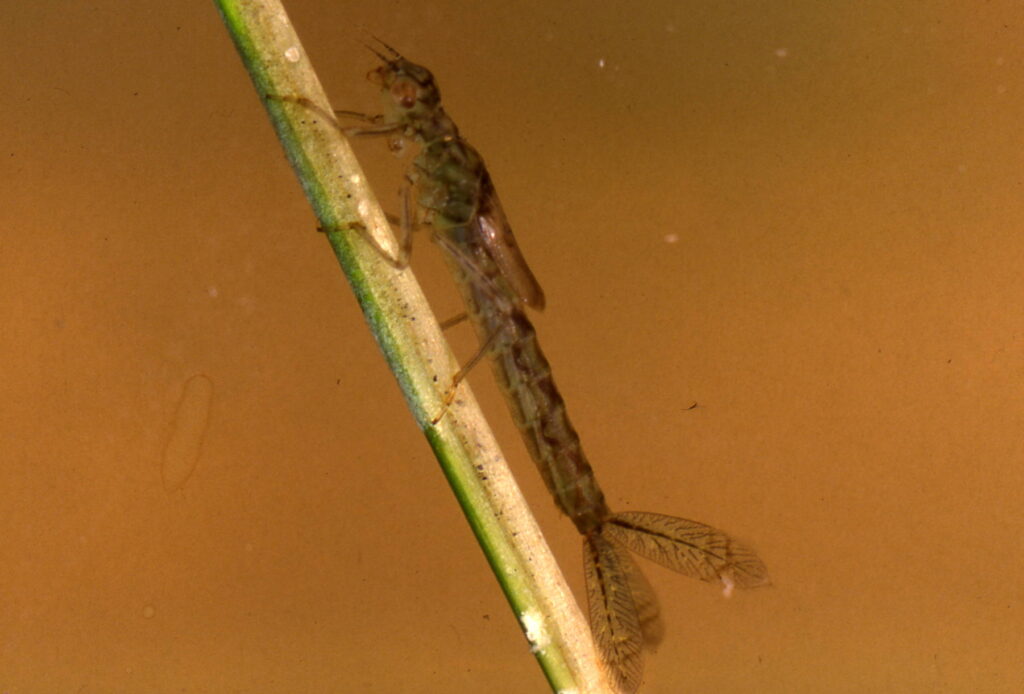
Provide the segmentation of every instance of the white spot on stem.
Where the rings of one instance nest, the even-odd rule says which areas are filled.
[[[534,653],[540,652],[549,646],[549,636],[545,626],[543,615],[531,610],[519,616],[525,634],[531,645],[531,651]]]

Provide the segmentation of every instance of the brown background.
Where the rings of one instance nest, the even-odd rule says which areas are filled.
[[[436,72],[449,110],[486,157],[522,246],[550,301],[537,327],[612,507],[674,513],[724,527],[755,544],[773,571],[774,587],[723,600],[717,590],[645,563],[662,600],[669,632],[647,669],[648,692],[1018,692],[1024,687],[1024,596],[1021,505],[1024,485],[1024,203],[1024,13],[1017,2],[837,3],[665,2],[353,3],[294,1],[288,9],[336,107],[373,110],[379,102],[363,76],[375,60],[358,42],[375,33]],[[7,3],[0,17],[0,191],[0,691],[7,692],[542,692],[543,678],[362,320],[211,3]],[[575,591],[582,588],[578,538],[547,497],[483,368],[472,381]],[[175,434],[198,439],[203,421],[174,424],[185,383],[199,373],[214,384],[198,465],[176,490],[161,481],[165,450]],[[422,242],[414,266],[442,318],[460,309],[436,250]],[[400,167],[377,141],[359,147],[382,197],[393,206]],[[469,355],[474,340],[465,327],[452,331],[458,353]]]

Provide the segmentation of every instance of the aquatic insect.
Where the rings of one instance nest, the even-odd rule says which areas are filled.
[[[374,51],[383,62],[368,77],[382,90],[389,112],[374,117],[345,111],[337,114],[362,119],[366,125],[344,129],[348,134],[390,136],[391,149],[398,151],[406,139],[420,145],[404,183],[399,255],[393,258],[373,244],[397,268],[408,263],[413,227],[428,224],[434,241],[443,249],[482,347],[459,372],[448,395],[449,402],[458,383],[481,357],[489,354],[496,378],[525,443],[559,509],[571,519],[582,536],[590,625],[609,674],[619,692],[635,692],[642,678],[642,647],[659,641],[662,629],[653,592],[626,550],[703,581],[720,581],[727,596],[734,587],[749,588],[768,584],[767,568],[754,552],[717,529],[695,521],[650,512],[612,512],[607,505],[557,387],[525,308],[543,309],[544,293],[527,265],[509,225],[481,155],[463,137],[441,105],[440,93],[430,72],[383,43],[387,55]],[[419,218],[412,220],[410,194],[415,188]]]

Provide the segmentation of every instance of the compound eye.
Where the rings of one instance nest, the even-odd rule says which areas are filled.
[[[413,80],[406,78],[399,78],[392,84],[390,89],[392,97],[397,104],[406,109],[410,109],[415,106],[418,98],[418,86]]]

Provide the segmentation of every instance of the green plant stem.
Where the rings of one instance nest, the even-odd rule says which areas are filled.
[[[551,686],[557,691],[608,692],[586,624],[467,386],[437,425],[430,421],[442,408],[442,396],[458,367],[410,270],[394,271],[353,228],[365,228],[384,249],[396,247],[385,219],[351,151],[334,124],[301,105],[266,96],[302,96],[331,112],[323,90],[279,0],[214,0],[323,229],[417,421],[426,436]]]

